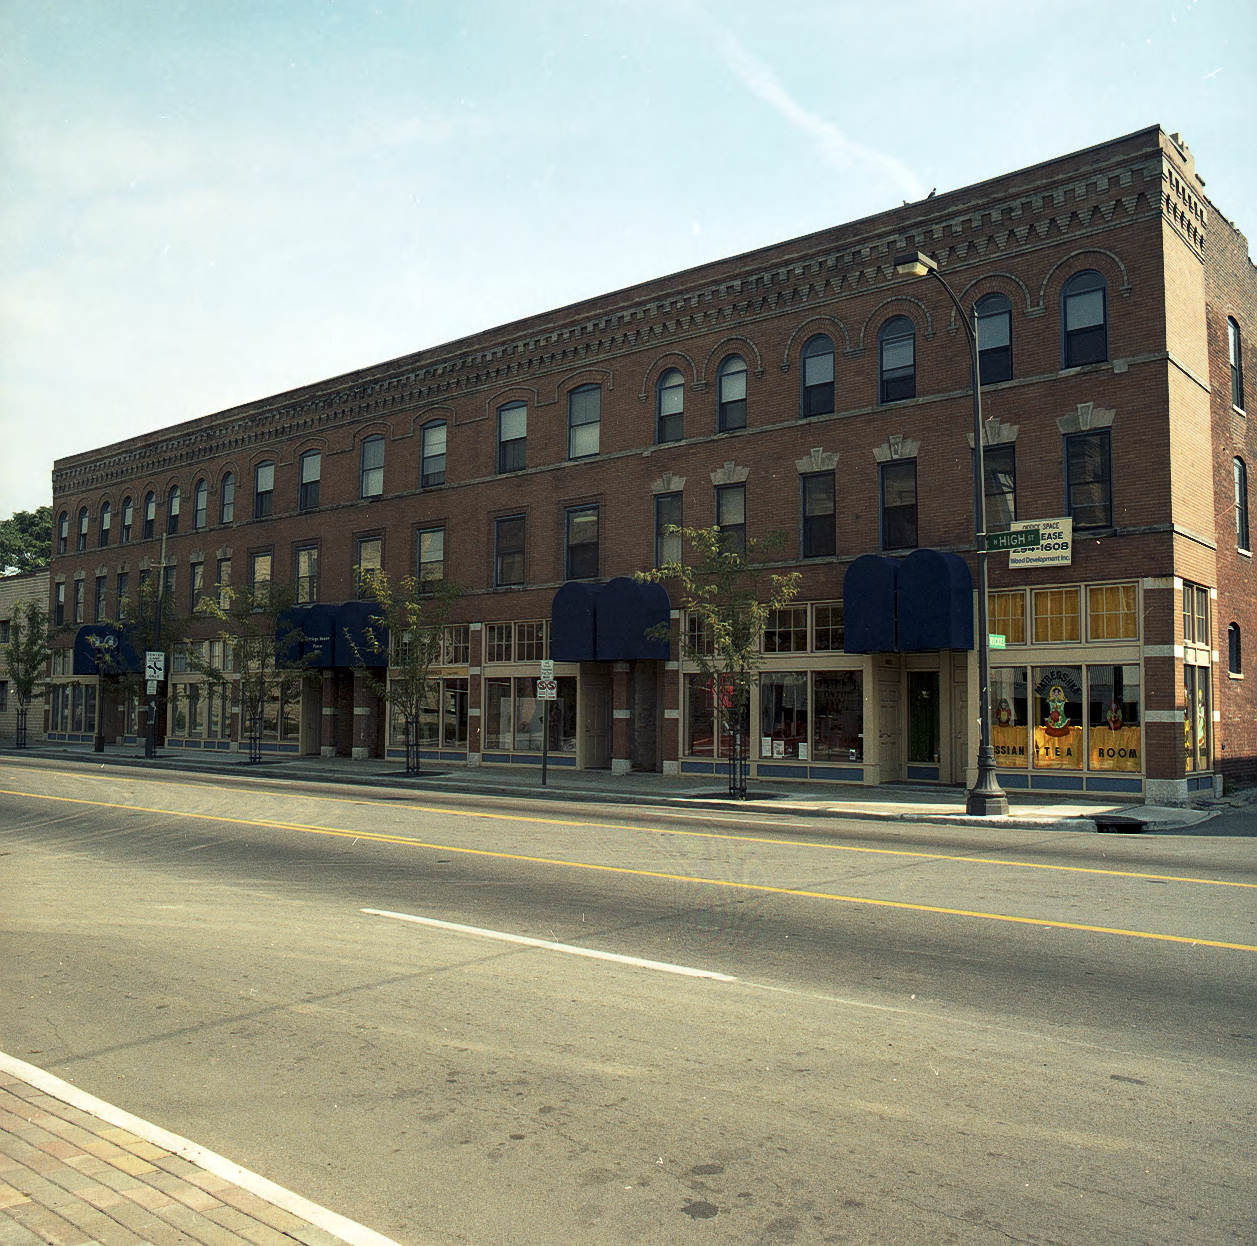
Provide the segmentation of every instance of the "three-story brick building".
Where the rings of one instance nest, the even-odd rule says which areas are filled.
[[[426,755],[471,764],[536,763],[544,729],[535,690],[541,658],[554,657],[560,693],[548,740],[554,764],[713,773],[721,761],[709,690],[671,647],[637,642],[668,604],[622,579],[675,553],[668,525],[721,526],[732,540],[780,532],[779,565],[802,572],[801,596],[770,625],[751,709],[752,768],[762,775],[858,782],[973,780],[977,673],[972,646],[972,424],[967,337],[938,285],[897,276],[893,257],[913,248],[930,253],[966,305],[978,305],[989,529],[1056,520],[1052,558],[991,554],[990,630],[1006,643],[992,653],[992,729],[1002,785],[1181,799],[1221,778],[1257,779],[1257,692],[1243,670],[1243,638],[1257,629],[1246,484],[1255,449],[1243,398],[1257,287],[1245,240],[1208,202],[1185,143],[1154,128],[960,190],[600,297],[55,463],[51,613],[68,626],[53,671],[50,736],[90,735],[98,701],[109,739],[134,736],[143,715],[103,690],[75,630],[118,624],[118,604],[154,575],[189,615],[199,595],[222,583],[290,582],[319,633],[318,664],[277,682],[265,723],[270,749],[374,756],[400,746],[342,634],[360,623],[359,577],[366,569],[451,579],[465,590],[446,636],[441,691],[424,724]],[[240,733],[230,703],[176,660],[162,722],[167,747],[233,747]]]

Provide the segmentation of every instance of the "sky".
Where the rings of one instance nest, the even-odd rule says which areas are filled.
[[[0,0],[0,517],[50,501],[52,460],[418,350],[607,291],[879,212],[1158,124],[1187,140],[1213,203],[1257,245],[1257,169],[1252,140],[1257,101],[1257,0],[610,0]]]

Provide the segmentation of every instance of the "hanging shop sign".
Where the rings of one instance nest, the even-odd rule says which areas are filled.
[[[1009,567],[1032,567],[1070,565],[1072,558],[1072,517],[1013,522],[1007,534],[992,534],[1011,537],[1009,548]],[[1037,542],[1029,544],[1031,537],[1017,535],[1022,533],[1037,534]]]

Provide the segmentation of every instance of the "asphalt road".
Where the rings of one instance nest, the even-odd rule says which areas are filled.
[[[1197,1243],[1257,1241],[1253,1172],[1257,1135],[1257,838],[1204,834],[1125,837],[683,814],[657,809],[460,798],[260,781],[214,781],[0,761],[0,1047],[405,1243],[933,1242]]]

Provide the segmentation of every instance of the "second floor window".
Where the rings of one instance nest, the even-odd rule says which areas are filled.
[[[1076,528],[1095,528],[1112,526],[1112,496],[1110,432],[1105,429],[1068,436],[1065,444],[1066,508]]]
[[[1251,550],[1250,539],[1247,474],[1246,465],[1242,458],[1234,457],[1233,463],[1235,525],[1237,545],[1240,549]]]
[[[58,521],[57,552],[60,556],[68,552],[69,517],[67,512],[62,512],[59,517]]]
[[[310,510],[318,507],[321,475],[321,452],[317,450],[309,450],[302,454],[299,461],[299,489],[298,506],[300,510]]]
[[[916,459],[902,459],[880,464],[882,547],[887,550],[916,548],[918,541]]]
[[[565,578],[570,579],[597,578],[599,563],[599,507],[594,505],[570,508],[566,511]]]
[[[382,537],[368,537],[358,539],[356,548],[355,575],[356,590],[359,598],[370,597],[370,588],[375,574],[382,571]]]
[[[600,446],[601,387],[595,384],[582,385],[568,395],[568,458],[575,459],[598,455]]]
[[[678,369],[670,369],[661,376],[658,383],[656,442],[662,444],[681,440],[684,435],[684,409],[685,391],[683,375]]]
[[[89,513],[88,508],[84,507],[79,510],[77,543],[76,548],[78,552],[84,552],[87,548],[89,521]]]
[[[385,443],[383,435],[374,435],[366,438],[361,444],[360,474],[360,498],[369,498],[381,496],[383,492]]]
[[[421,435],[421,465],[420,484],[421,488],[437,487],[446,483],[447,448],[447,425],[444,421],[427,424],[423,427]]]
[[[502,407],[498,412],[498,473],[507,473],[521,470],[526,467],[527,429],[528,409],[524,402],[515,402]]]
[[[256,552],[250,555],[250,588],[255,597],[268,593],[272,578],[273,557],[270,550]]]
[[[747,427],[747,371],[745,361],[737,354],[726,358],[720,366],[717,379],[718,397],[718,431],[722,432],[743,429]]]
[[[716,524],[720,531],[721,542],[724,549],[741,554],[746,554],[746,496],[744,483],[717,486],[715,501]]]
[[[444,580],[445,560],[445,530],[443,526],[419,530],[417,534],[417,578],[422,586],[432,587]]]
[[[804,418],[832,413],[834,409],[834,349],[832,340],[826,335],[816,335],[808,340],[801,353],[801,414]]]
[[[205,529],[208,523],[208,485],[206,479],[199,479],[194,486],[194,528],[198,531]]]
[[[319,551],[316,545],[297,548],[295,563],[295,599],[298,604],[312,603],[318,601],[318,559]]]
[[[106,500],[101,506],[99,518],[98,543],[99,547],[107,547],[110,543],[112,516],[111,504]]]
[[[993,293],[983,297],[976,304],[977,335],[980,381],[984,385],[1009,380],[1012,376],[1011,335],[1011,303],[1003,294]]]
[[[142,523],[142,539],[151,539],[155,533],[156,499],[154,492],[150,491],[145,495]]]
[[[680,528],[683,524],[683,496],[681,491],[656,495],[654,499],[654,534],[654,566],[658,567],[670,562],[680,563],[682,554],[682,538],[679,532],[669,532],[668,528]]]
[[[523,514],[496,519],[494,527],[494,585],[498,587],[520,585],[524,584],[525,560],[525,519]]]
[[[801,480],[802,502],[802,531],[801,535],[802,557],[807,558],[831,556],[836,553],[835,509],[835,477],[832,471],[802,475]]]
[[[1004,528],[1016,520],[1016,487],[1015,446],[1009,444],[984,447],[983,458],[985,481],[986,522],[988,531],[995,528]]]
[[[129,495],[122,500],[121,517],[120,543],[129,543],[132,536],[134,517],[134,505],[132,499]]]
[[[167,515],[166,532],[171,535],[177,534],[179,527],[181,504],[181,494],[178,486],[172,486],[168,493],[167,506]]]
[[[273,512],[274,478],[275,464],[269,461],[258,465],[255,472],[254,519],[269,517]]]

